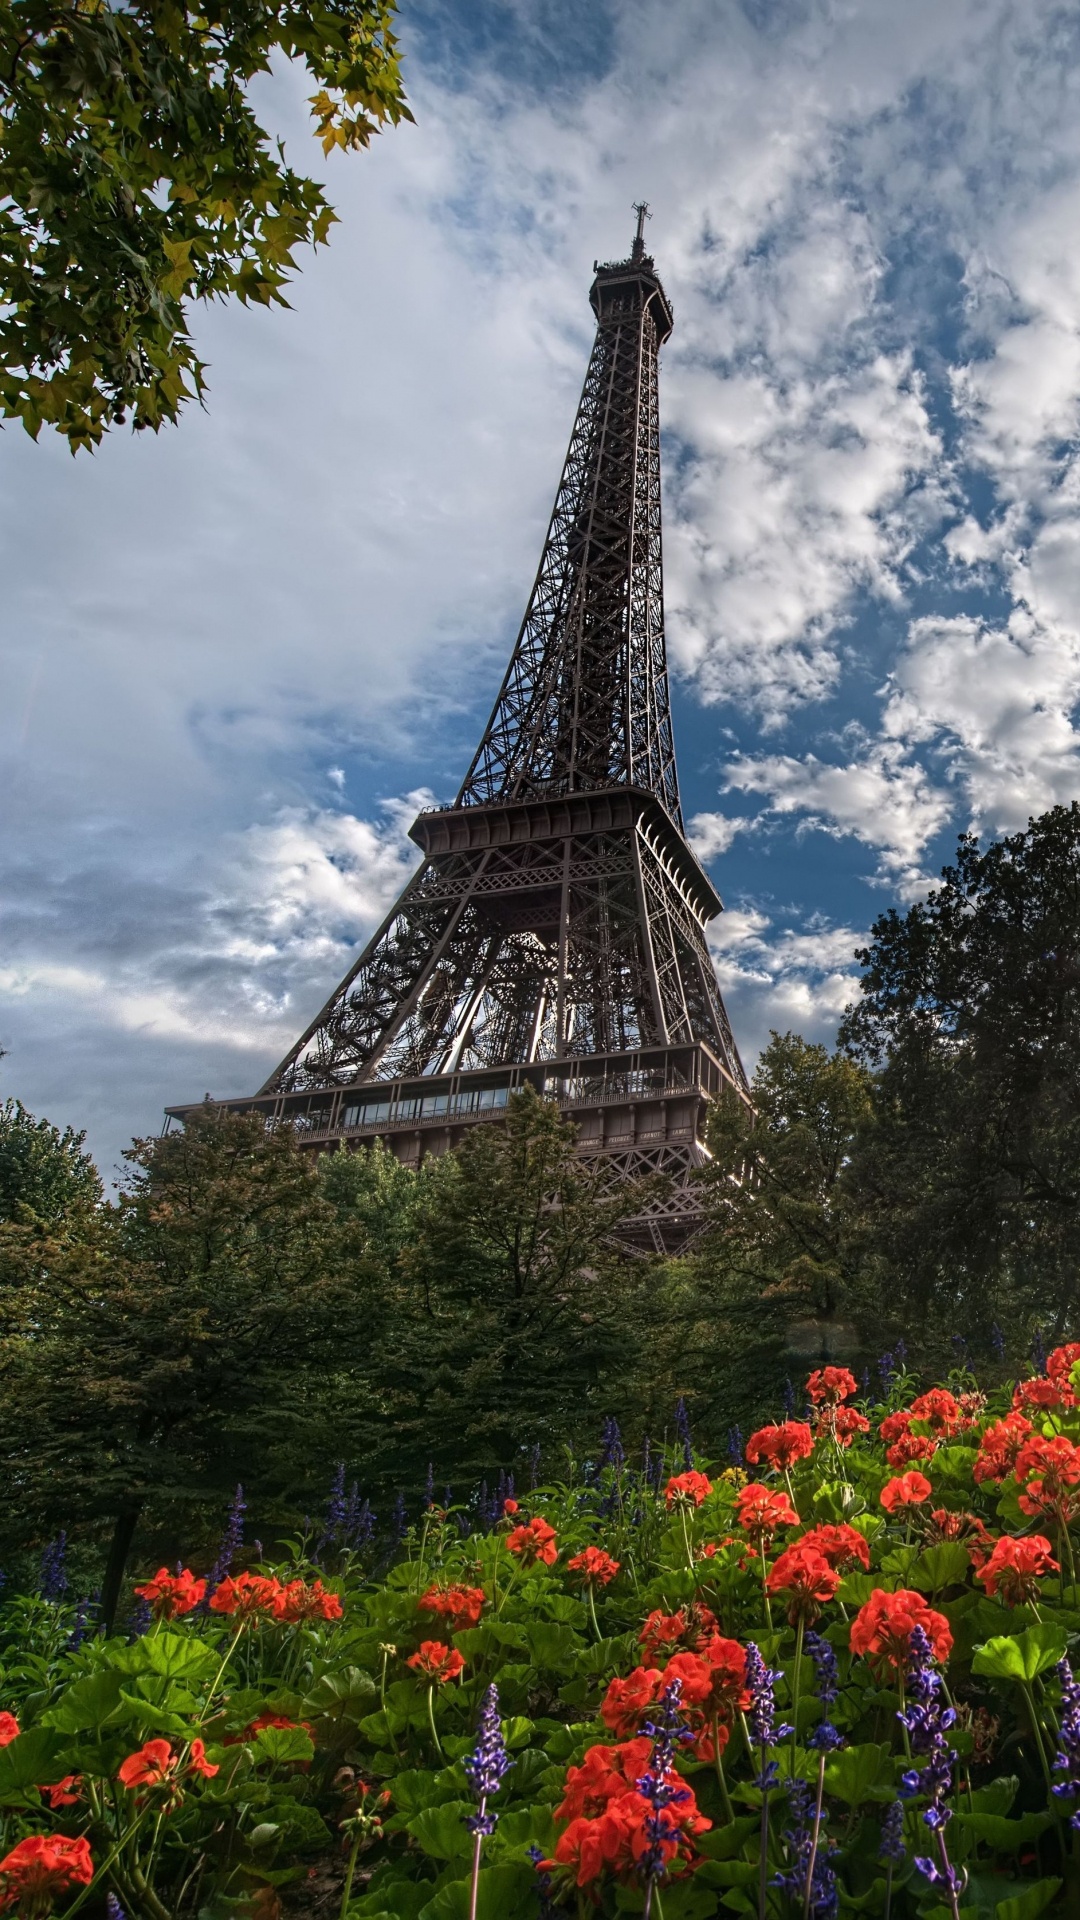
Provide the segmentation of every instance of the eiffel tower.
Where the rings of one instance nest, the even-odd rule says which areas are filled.
[[[603,1156],[614,1179],[665,1173],[669,1189],[627,1231],[644,1244],[671,1251],[684,1243],[700,1217],[692,1174],[707,1156],[701,1136],[707,1103],[725,1084],[746,1100],[748,1089],[706,944],[705,929],[722,904],[685,838],[673,742],[663,617],[658,355],[673,326],[672,311],[643,238],[647,207],[641,203],[630,259],[596,266],[590,297],[597,322],[595,340],[537,575],[520,632],[488,725],[454,803],[421,812],[409,831],[424,860],[339,987],[256,1096],[222,1104],[291,1122],[313,1148],[381,1139],[409,1166],[459,1143],[468,1127],[498,1118],[512,1091],[530,1084],[576,1123],[580,1153]]]

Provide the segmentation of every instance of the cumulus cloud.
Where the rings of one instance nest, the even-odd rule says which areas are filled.
[[[866,936],[844,926],[835,926],[814,915],[804,927],[777,926],[774,917],[753,905],[727,910],[710,929],[710,945],[744,1058],[751,1065],[773,1030],[795,1029],[810,1039],[831,1041],[839,1017],[856,996],[859,976],[854,959],[855,950],[865,944]]]

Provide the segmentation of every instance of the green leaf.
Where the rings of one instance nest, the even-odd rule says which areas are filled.
[[[211,1678],[218,1670],[221,1658],[216,1651],[194,1635],[162,1631],[146,1635],[128,1648],[119,1650],[114,1657],[114,1664],[120,1671],[132,1674],[152,1672],[165,1676],[193,1681]]]
[[[1030,1812],[1014,1819],[988,1813],[957,1813],[957,1825],[998,1852],[1016,1852],[1021,1845],[1029,1843],[1054,1824],[1053,1815],[1046,1812]]]
[[[1048,1877],[1035,1883],[1021,1894],[997,1902],[995,1912],[996,1920],[1033,1920],[1046,1909],[1056,1896],[1062,1885],[1060,1877]]]
[[[582,1646],[580,1638],[570,1627],[546,1622],[538,1622],[530,1625],[527,1635],[527,1649],[533,1662],[537,1667],[557,1672],[569,1664]]]
[[[534,1731],[535,1722],[523,1716],[510,1716],[502,1722],[502,1732],[505,1745],[510,1751],[527,1745]]]
[[[370,1674],[354,1666],[349,1666],[337,1672],[324,1674],[315,1683],[302,1703],[305,1714],[348,1718],[357,1722],[376,1693],[375,1681]]]
[[[259,1730],[253,1744],[256,1759],[278,1765],[295,1762],[311,1761],[316,1749],[312,1740],[302,1727],[282,1728],[266,1727]]]
[[[827,1793],[853,1807],[857,1807],[879,1796],[881,1789],[893,1789],[894,1769],[891,1748],[887,1745],[867,1744],[847,1748],[830,1757],[825,1768],[825,1785]]]
[[[760,1820],[757,1815],[741,1816],[695,1838],[695,1848],[710,1860],[725,1860],[740,1851],[746,1840],[760,1829]]]
[[[410,1818],[406,1829],[425,1854],[437,1860],[450,1861],[469,1856],[473,1847],[473,1837],[464,1824],[466,1818],[475,1813],[475,1802],[456,1800],[435,1806],[430,1806]]]
[[[972,1672],[994,1679],[1029,1683],[1039,1674],[1057,1663],[1064,1655],[1067,1645],[1067,1635],[1064,1629],[1051,1623],[1043,1623],[1028,1628],[1018,1636],[996,1636],[975,1649],[972,1663]]]
[[[957,1541],[946,1541],[932,1546],[921,1553],[909,1575],[911,1585],[918,1591],[932,1595],[950,1586],[963,1584],[967,1578],[970,1563],[967,1549]]]
[[[67,1688],[58,1702],[41,1716],[41,1725],[69,1734],[95,1732],[111,1719],[123,1717],[121,1700],[122,1682],[120,1674],[106,1670],[82,1676]]]
[[[66,1757],[70,1751],[68,1744],[60,1733],[44,1726],[27,1729],[0,1751],[0,1804],[13,1804],[40,1785],[55,1783],[70,1770]]]
[[[532,1868],[521,1863],[506,1862],[480,1871],[475,1920],[507,1920],[510,1915],[526,1915],[535,1901],[536,1878]],[[466,1878],[450,1883],[420,1910],[419,1920],[469,1920],[470,1880]]]

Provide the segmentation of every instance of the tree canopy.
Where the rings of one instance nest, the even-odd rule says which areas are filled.
[[[0,0],[0,407],[35,436],[46,422],[66,436],[73,450],[96,443],[107,428],[130,417],[133,426],[157,428],[176,419],[186,400],[203,392],[206,379],[189,331],[189,304],[215,297],[282,305],[297,246],[324,241],[335,217],[319,183],[292,168],[255,113],[251,83],[279,57],[303,62],[317,89],[310,102],[323,150],[365,148],[381,126],[411,118],[403,93],[390,0],[218,0],[199,6],[180,0]]]

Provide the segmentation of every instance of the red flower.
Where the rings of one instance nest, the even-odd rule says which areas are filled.
[[[710,1609],[697,1602],[692,1602],[689,1607],[668,1615],[656,1608],[650,1613],[639,1635],[639,1640],[647,1659],[666,1656],[683,1648],[699,1650],[716,1629],[717,1621]]]
[[[261,1576],[245,1571],[237,1575],[228,1577],[219,1584],[209,1602],[210,1610],[227,1615],[238,1615],[246,1619],[261,1613],[273,1618],[280,1597],[284,1591],[277,1578]]]
[[[607,1586],[617,1576],[621,1565],[603,1550],[590,1546],[567,1562],[568,1570],[579,1573],[585,1585]]]
[[[769,1593],[786,1597],[789,1624],[796,1625],[800,1620],[809,1625],[817,1619],[822,1605],[833,1599],[840,1584],[840,1577],[820,1553],[800,1542],[783,1552],[770,1570],[766,1583]]]
[[[26,1914],[44,1914],[60,1894],[77,1885],[88,1886],[94,1877],[93,1859],[87,1839],[55,1835],[31,1835],[17,1844],[0,1862],[0,1913],[17,1906]]]
[[[1075,1397],[1067,1387],[1063,1388],[1052,1379],[1036,1377],[1019,1382],[1015,1388],[1012,1398],[1013,1411],[1021,1411],[1027,1408],[1043,1411],[1051,1411],[1075,1404]]]
[[[343,1618],[343,1608],[340,1596],[324,1589],[321,1579],[317,1579],[309,1586],[302,1580],[295,1580],[280,1588],[273,1601],[273,1617],[282,1624],[291,1625],[313,1620],[333,1621]]]
[[[751,1435],[746,1445],[745,1458],[752,1464],[766,1463],[782,1470],[802,1458],[808,1457],[813,1452],[814,1440],[809,1426],[803,1422],[787,1421],[781,1424],[766,1426]]]
[[[868,1543],[862,1534],[846,1523],[822,1524],[808,1531],[796,1544],[800,1546],[814,1549],[825,1559],[830,1567],[842,1573],[854,1569],[857,1565],[869,1571],[870,1555]]]
[[[164,1739],[153,1739],[144,1743],[143,1747],[128,1757],[120,1766],[117,1777],[121,1784],[130,1791],[141,1787],[155,1787],[168,1781],[176,1769],[176,1757],[169,1742]]]
[[[921,1516],[921,1525],[924,1542],[928,1545],[951,1540],[960,1541],[966,1548],[973,1568],[978,1568],[984,1563],[995,1542],[980,1517],[968,1512],[936,1508]]]
[[[486,1597],[482,1588],[451,1585],[444,1588],[430,1587],[418,1600],[418,1608],[443,1616],[448,1631],[455,1632],[476,1626],[479,1622]]]
[[[747,1533],[756,1548],[767,1547],[781,1527],[800,1525],[800,1520],[786,1492],[772,1491],[760,1483],[752,1483],[739,1490],[736,1500],[738,1522]]]
[[[57,1811],[65,1807],[77,1804],[81,1796],[82,1774],[70,1774],[57,1782],[39,1787],[38,1791],[46,1798],[51,1809]]]
[[[910,1410],[913,1420],[929,1425],[933,1433],[942,1438],[951,1437],[960,1432],[964,1423],[962,1411],[954,1395],[946,1389],[934,1388],[920,1396],[912,1403]]]
[[[837,1406],[843,1401],[855,1396],[858,1390],[858,1384],[854,1376],[847,1368],[828,1366],[810,1373],[807,1383],[807,1394],[815,1404]]]
[[[519,1503],[514,1498],[506,1498],[503,1502],[502,1512],[504,1517],[511,1517],[515,1515],[519,1512]]]
[[[205,1579],[196,1579],[187,1568],[172,1576],[163,1566],[152,1579],[134,1590],[136,1595],[150,1603],[157,1619],[170,1619],[190,1613],[204,1598],[207,1583]]]
[[[937,1439],[929,1435],[918,1435],[908,1432],[900,1436],[895,1443],[888,1448],[885,1456],[888,1464],[897,1467],[904,1467],[914,1460],[929,1461],[937,1451],[938,1443]]]
[[[17,1719],[12,1713],[6,1712],[0,1712],[0,1748],[7,1746],[19,1736],[20,1728]]]
[[[712,1484],[705,1474],[694,1471],[688,1471],[670,1478],[665,1489],[665,1497],[669,1507],[677,1500],[689,1500],[697,1508],[712,1491]]]
[[[979,1451],[973,1466],[973,1477],[978,1484],[988,1480],[1001,1482],[1014,1470],[1018,1456],[1027,1438],[1032,1432],[1032,1422],[1023,1414],[1014,1411],[989,1426],[982,1436]]]
[[[879,1434],[886,1444],[892,1444],[908,1432],[912,1423],[913,1415],[910,1409],[903,1409],[888,1415],[879,1425]]]
[[[944,1663],[952,1648],[952,1632],[945,1617],[928,1606],[921,1595],[911,1590],[901,1589],[891,1593],[876,1589],[851,1623],[850,1644],[852,1653],[866,1656],[872,1663],[898,1671],[905,1668],[909,1659],[911,1630],[917,1623],[926,1634],[936,1659]]]
[[[830,1417],[830,1431],[837,1444],[843,1447],[850,1447],[855,1434],[869,1432],[871,1423],[868,1418],[852,1407],[840,1406],[833,1411]]]
[[[644,1714],[657,1699],[663,1683],[663,1675],[657,1669],[638,1667],[628,1676],[614,1678],[609,1684],[600,1707],[601,1717],[610,1731],[622,1738],[636,1734]]]
[[[989,1596],[998,1596],[1006,1606],[1015,1607],[1037,1597],[1039,1579],[1050,1573],[1060,1571],[1059,1564],[1051,1556],[1051,1543],[1044,1535],[1032,1535],[1024,1538],[1002,1537],[996,1543],[987,1561],[974,1576],[983,1583]]]
[[[543,1517],[536,1517],[526,1525],[519,1526],[506,1536],[506,1548],[519,1557],[523,1566],[529,1566],[537,1562],[552,1566],[556,1560],[558,1553],[556,1532]]]
[[[1031,1518],[1053,1513],[1066,1527],[1080,1509],[1080,1493],[1074,1491],[1080,1481],[1080,1448],[1063,1436],[1047,1439],[1036,1435],[1025,1441],[1016,1459],[1014,1474],[1017,1482],[1027,1482],[1025,1490],[1019,1496],[1019,1506]]]
[[[580,1887],[590,1887],[608,1871],[620,1882],[638,1881],[641,1858],[657,1845],[664,1869],[669,1869],[680,1853],[687,1859],[691,1858],[690,1838],[712,1825],[698,1811],[692,1790],[678,1773],[672,1770],[663,1783],[677,1789],[677,1795],[659,1815],[660,1834],[656,1833],[657,1817],[650,1803],[630,1784],[614,1795],[594,1818],[573,1818],[557,1844],[554,1864],[568,1868],[573,1882]]]
[[[1071,1393],[1070,1376],[1072,1368],[1080,1359],[1080,1342],[1072,1342],[1055,1348],[1048,1357],[1046,1364],[1046,1372],[1049,1378],[1064,1391]]]
[[[204,1742],[196,1737],[190,1744],[188,1762],[181,1774],[179,1753],[174,1752],[168,1740],[159,1738],[146,1741],[142,1748],[127,1758],[119,1768],[117,1778],[126,1789],[152,1788],[166,1784],[175,1786],[179,1779],[195,1774],[209,1779],[218,1773],[219,1766],[206,1761]]]
[[[432,1640],[421,1641],[420,1649],[409,1657],[406,1663],[410,1668],[428,1679],[430,1683],[442,1685],[457,1678],[464,1669],[465,1661],[461,1654],[444,1643]]]
[[[933,1490],[931,1482],[919,1471],[910,1471],[888,1481],[881,1491],[880,1502],[887,1512],[892,1512],[899,1506],[911,1506],[920,1504],[930,1497]]]
[[[623,1796],[648,1767],[652,1746],[652,1739],[647,1735],[616,1745],[595,1745],[585,1751],[581,1766],[568,1768],[563,1800],[555,1810],[555,1818],[571,1820],[583,1817],[593,1817],[605,1810],[612,1800]]]
[[[740,1643],[714,1633],[697,1654],[677,1655],[669,1664],[663,1676],[663,1687],[675,1676],[684,1680],[683,1698],[690,1704],[702,1707],[709,1717],[728,1723],[736,1712],[750,1706],[750,1696],[746,1688],[746,1651]],[[704,1673],[681,1667],[681,1661],[699,1661]]]

